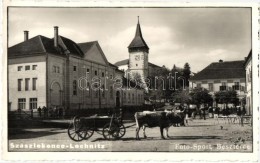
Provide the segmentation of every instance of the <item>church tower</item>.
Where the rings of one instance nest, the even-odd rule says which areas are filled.
[[[149,48],[143,38],[139,21],[139,15],[138,17],[138,21],[136,29],[135,37],[134,38],[128,47],[129,57],[129,68],[130,78],[133,79],[139,78],[143,83],[148,76],[148,60]]]

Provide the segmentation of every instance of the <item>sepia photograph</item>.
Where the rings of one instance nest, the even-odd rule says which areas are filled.
[[[7,146],[9,152],[102,152],[106,153],[121,152],[150,152],[185,153],[190,152],[207,153],[254,153],[254,129],[253,116],[259,113],[252,101],[260,99],[253,98],[253,73],[253,58],[258,55],[252,48],[252,7],[113,7],[45,7],[9,6],[7,10],[7,83]]]

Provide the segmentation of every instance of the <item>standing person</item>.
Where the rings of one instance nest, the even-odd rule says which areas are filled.
[[[49,117],[53,117],[53,110],[51,106],[48,110],[49,116]]]
[[[63,108],[61,106],[59,109],[59,117],[62,118],[63,116]]]
[[[42,109],[43,111],[43,117],[46,118],[47,116],[47,109],[44,105]]]
[[[57,111],[56,105],[53,109],[53,117],[56,118],[57,114],[56,115]]]
[[[205,121],[206,119],[206,107],[204,107],[203,110],[203,117]]]
[[[40,106],[39,106],[37,110],[38,112],[38,116],[41,117],[41,114],[42,110]]]

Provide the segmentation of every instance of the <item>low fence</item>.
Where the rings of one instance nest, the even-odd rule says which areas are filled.
[[[122,115],[123,120],[134,120],[134,116],[135,112],[146,110],[152,111],[155,108],[150,105],[143,105],[141,106],[126,106],[119,108],[113,108],[83,109],[76,109],[56,110],[57,111],[49,110],[45,111],[41,110],[42,111],[37,111],[36,109],[32,110],[23,110],[9,111],[8,114],[8,118],[11,119],[62,119],[69,119],[75,116],[84,116],[86,117],[91,116],[95,114],[100,115],[112,115],[114,112],[118,115]]]

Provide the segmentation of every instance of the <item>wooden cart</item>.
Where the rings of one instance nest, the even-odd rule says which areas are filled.
[[[126,129],[121,120],[114,115],[110,116],[100,116],[94,115],[96,116],[84,117],[77,117],[79,116],[74,117],[72,121],[69,125],[68,132],[69,138],[75,141],[80,141],[89,139],[94,133],[94,131],[99,134],[103,135],[103,137],[107,140],[113,140],[122,138],[125,135]]]

